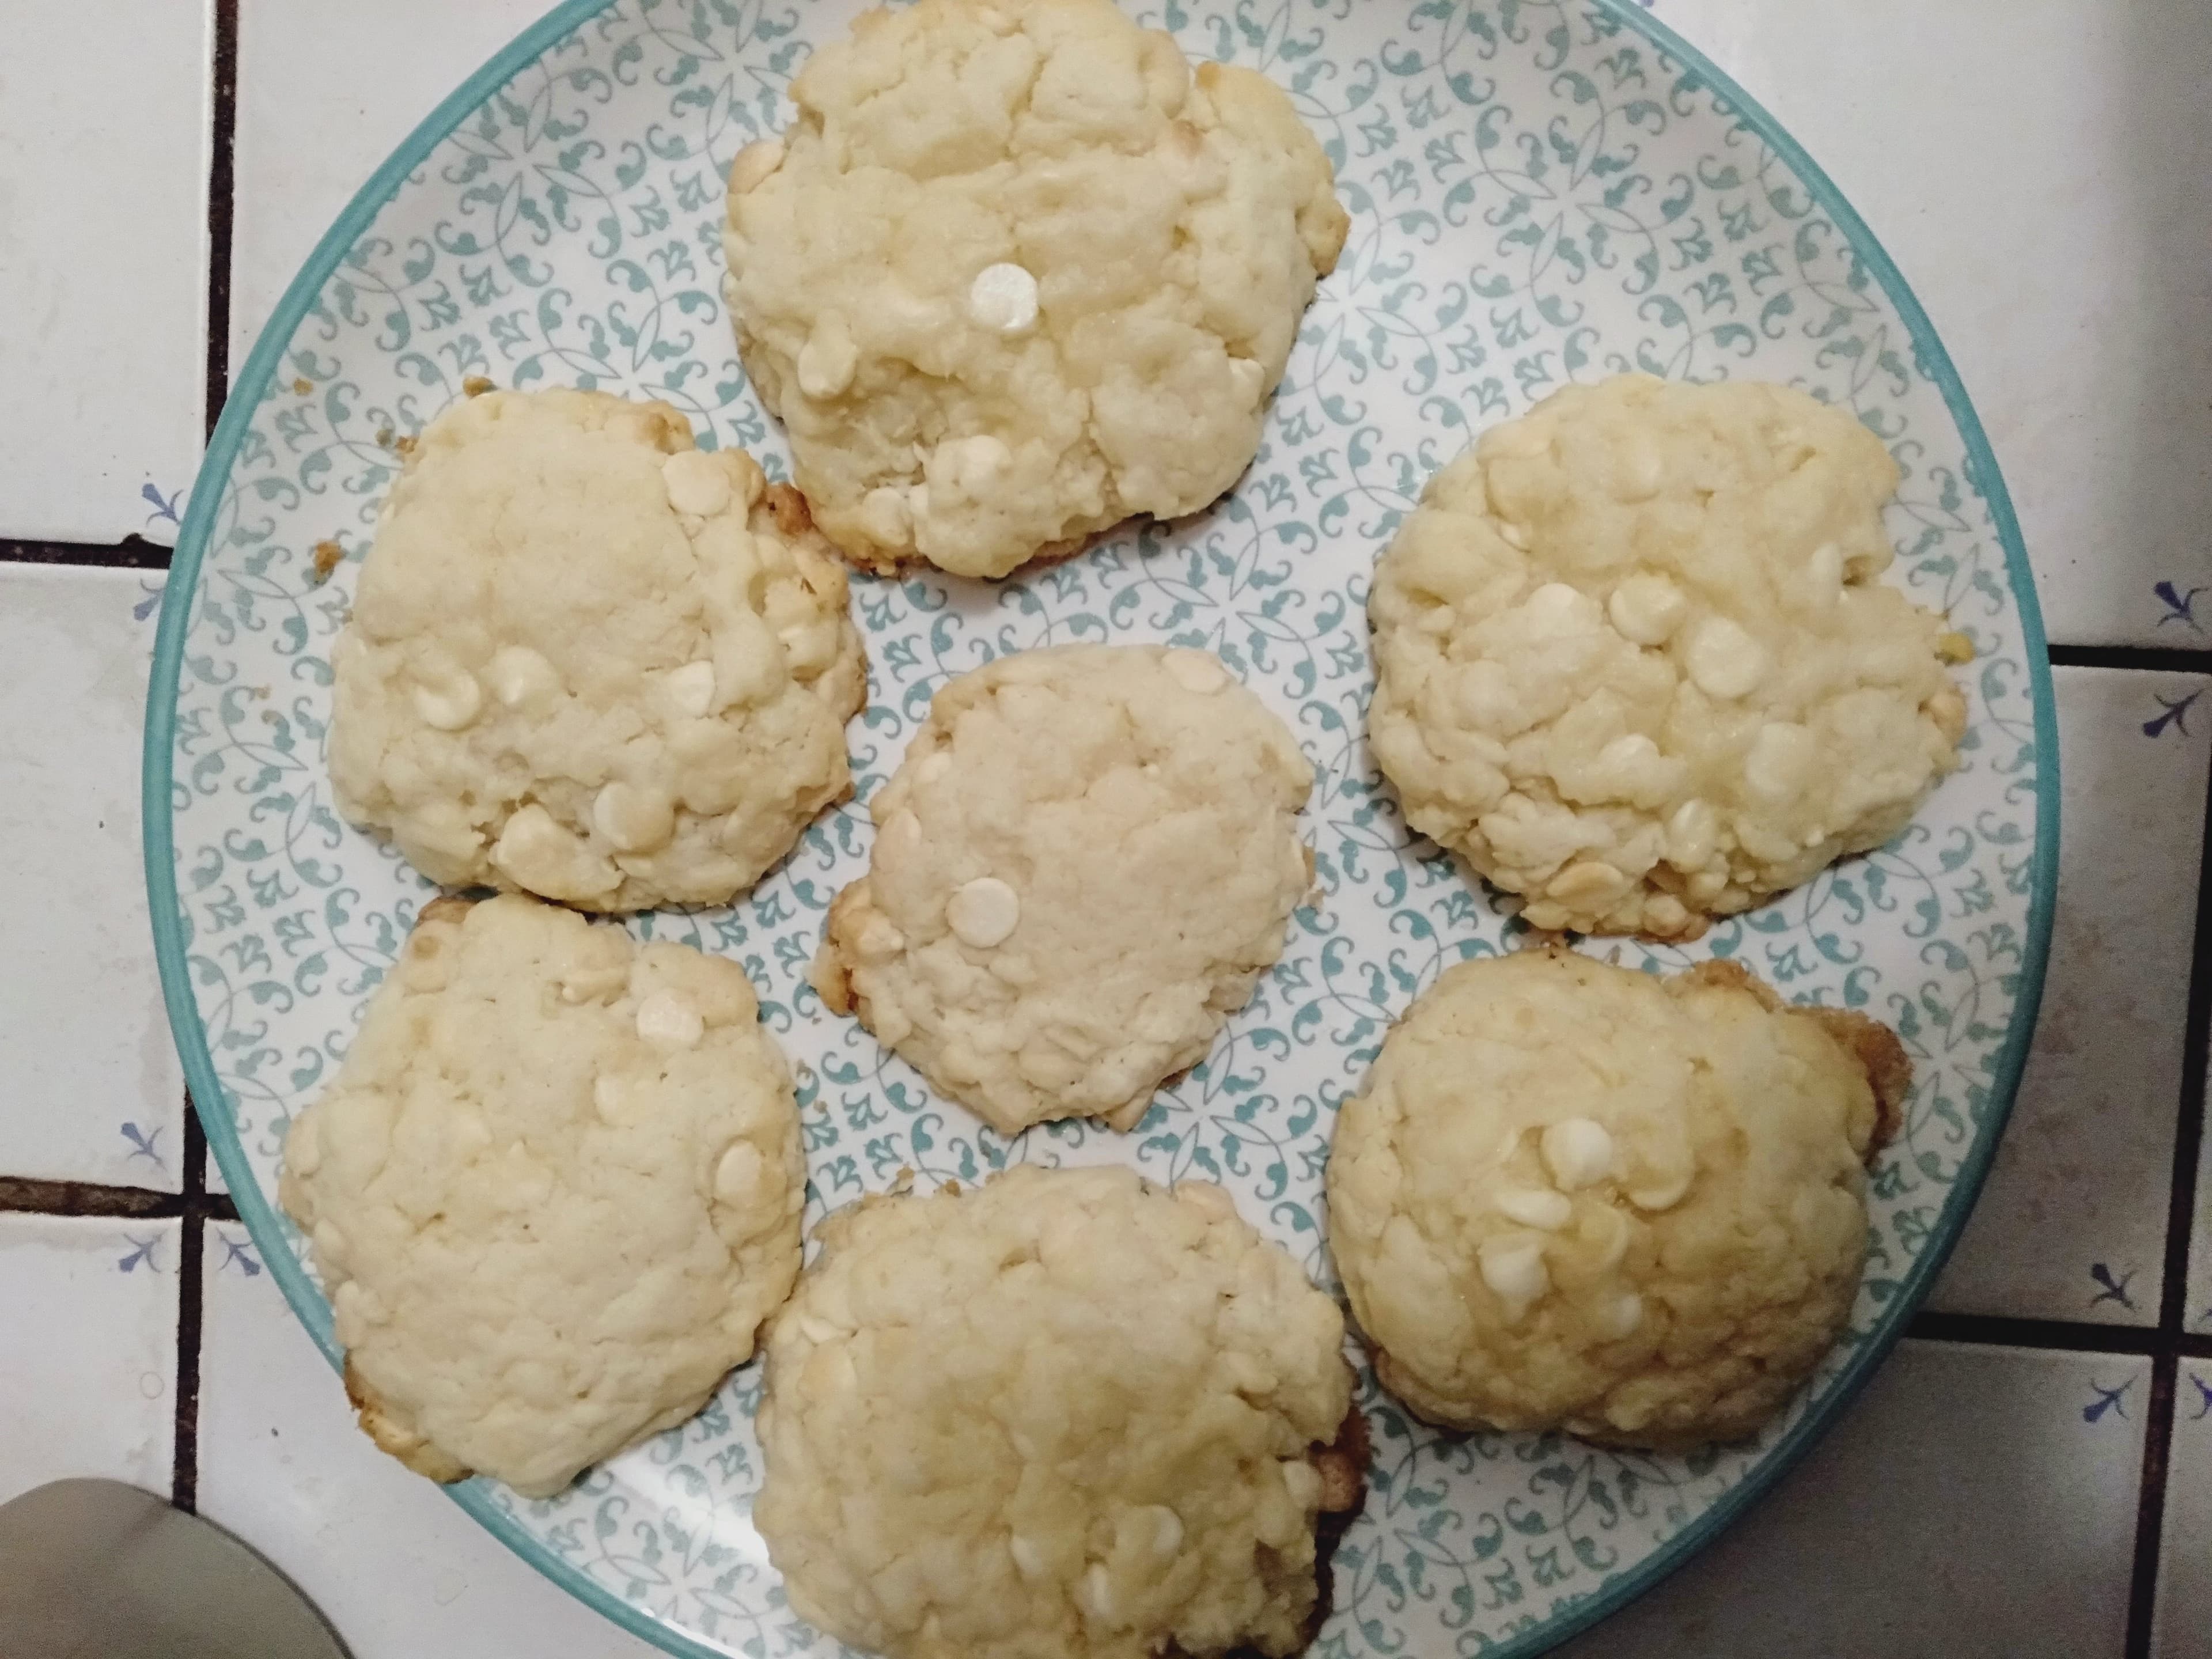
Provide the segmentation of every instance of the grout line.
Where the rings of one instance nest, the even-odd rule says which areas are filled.
[[[163,1218],[182,1216],[185,1209],[182,1195],[139,1188],[75,1182],[0,1176],[0,1212],[18,1212],[68,1216]]]
[[[1916,1340],[2073,1352],[2146,1355],[2162,1351],[2161,1334],[2154,1328],[2100,1324],[2092,1322],[1941,1312],[1923,1310],[1911,1320],[1905,1334]]]
[[[189,1513],[196,1510],[198,1468],[197,1418],[199,1395],[204,1297],[204,1225],[207,1210],[205,1181],[206,1140],[196,1111],[187,1093],[185,1103],[185,1189],[180,1256],[172,1500],[174,1506]]]
[[[217,0],[213,8],[213,26],[207,212],[208,242],[206,370],[204,410],[205,432],[211,436],[228,395],[239,27],[238,0]]]
[[[2209,785],[2202,829],[2193,954],[2183,1040],[2185,1047],[2172,1165],[2149,1417],[2147,1423],[2125,1651],[2129,1659],[2147,1659],[2150,1650],[2163,1533],[2179,1358],[2212,1352],[2212,1339],[2190,1334],[2189,1268],[2200,1155],[2203,1139],[2209,1043],[2212,1045],[2212,785]]]
[[[82,566],[102,566],[164,570],[170,563],[171,551],[134,535],[113,544],[0,538],[0,562]]]
[[[2049,646],[2049,659],[2054,666],[2123,669],[2153,672],[2212,674],[2212,647],[2189,647],[2055,645]]]
[[[2124,1651],[2127,1659],[2148,1659],[2155,1610],[2177,1376],[2177,1357],[2171,1348],[2154,1355],[2146,1423],[2143,1469]]]

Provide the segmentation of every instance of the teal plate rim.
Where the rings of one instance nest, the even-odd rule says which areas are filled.
[[[1989,1128],[1964,1163],[1931,1237],[1882,1322],[1821,1403],[1802,1416],[1748,1478],[1634,1568],[1498,1651],[1498,1659],[1532,1659],[1629,1604],[1699,1552],[1779,1480],[1843,1413],[1896,1343],[1957,1243],[1985,1177],[2023,1074],[2043,990],[2058,876],[2059,780],[2055,701],[2046,635],[2021,530],[1996,460],[1961,380],[1923,309],[1890,256],[1838,187],[1772,116],[1697,48],[1632,0],[1583,0],[1682,64],[1785,163],[1842,233],[1902,317],[1920,360],[1947,404],[2001,541],[2028,656],[2036,736],[2037,820],[2028,927],[2013,1022],[1997,1057]],[[493,93],[551,46],[619,0],[563,0],[483,65],[425,118],[356,193],[291,282],[234,380],[191,489],[164,592],[150,678],[142,769],[143,839],[150,913],[162,994],[192,1099],[239,1212],[290,1306],[335,1369],[343,1362],[324,1299],[283,1240],[283,1224],[251,1170],[224,1100],[188,975],[176,882],[171,805],[175,706],[190,608],[223,490],[254,410],[276,374],[283,351],[329,277],[411,172]],[[464,1510],[538,1571],[623,1628],[681,1659],[724,1659],[725,1650],[697,1641],[592,1580],[524,1530],[479,1478],[444,1489]]]

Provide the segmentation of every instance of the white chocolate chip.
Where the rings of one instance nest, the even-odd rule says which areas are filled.
[[[593,1101],[595,1111],[601,1121],[611,1126],[619,1126],[626,1121],[624,1108],[628,1091],[619,1079],[602,1074],[593,1080]]]
[[[1626,503],[1641,502],[1656,495],[1664,477],[1664,459],[1656,442],[1641,428],[1632,428],[1618,453],[1613,492],[1617,499]]]
[[[1665,577],[1652,574],[1631,576],[1618,585],[1607,601],[1607,616],[1619,633],[1632,642],[1643,646],[1659,646],[1673,635],[1687,612],[1687,601],[1678,587]]]
[[[1521,605],[1525,637],[1541,639],[1563,636],[1584,632],[1590,620],[1589,601],[1570,584],[1550,581],[1537,587]]]
[[[808,1341],[818,1345],[835,1342],[847,1334],[846,1330],[835,1323],[809,1313],[799,1313],[797,1322],[801,1333]]]
[[[878,837],[872,859],[886,869],[909,858],[921,848],[923,836],[921,821],[912,811],[902,807],[884,823]]]
[[[471,723],[480,711],[483,699],[481,689],[474,678],[462,670],[416,684],[412,699],[415,712],[427,725],[441,731],[459,731]]]
[[[1741,625],[1726,617],[1712,616],[1700,623],[1689,641],[1685,659],[1690,678],[1709,696],[1723,700],[1741,697],[1753,690],[1764,677],[1767,666],[1765,652]]]
[[[953,763],[951,755],[946,751],[940,750],[932,753],[921,761],[915,774],[916,784],[925,786],[933,784],[940,780],[951,770]]]
[[[1520,1224],[1553,1232],[1565,1226],[1572,1217],[1572,1202],[1559,1192],[1534,1188],[1504,1188],[1493,1194],[1494,1206],[1510,1219]]]
[[[1683,871],[1698,871],[1710,862],[1717,848],[1719,827],[1718,814],[1711,804],[1698,797],[1683,801],[1670,815],[1667,825],[1667,861]]]
[[[1047,1565],[1042,1553],[1033,1541],[1018,1534],[1012,1534],[1009,1542],[1010,1553],[1019,1573],[1025,1578],[1034,1580],[1044,1575]]]
[[[851,385],[858,363],[858,353],[847,325],[839,314],[831,311],[821,316],[797,357],[797,371],[801,391],[809,398],[827,399],[840,395]]]
[[[1550,881],[1544,890],[1546,896],[1571,907],[1586,908],[1619,895],[1627,879],[1615,866],[1600,860],[1583,860],[1568,866]]]
[[[1806,582],[1810,605],[1816,611],[1825,611],[1832,607],[1840,598],[1844,580],[1844,561],[1840,546],[1830,541],[1816,548],[1807,562]]]
[[[1012,335],[1024,332],[1035,325],[1039,313],[1038,284],[1030,272],[1018,264],[999,263],[985,267],[972,282],[966,304],[970,319],[977,325],[1002,334]]]
[[[1255,358],[1232,356],[1229,361],[1229,372],[1232,386],[1242,405],[1247,407],[1255,406],[1266,394],[1267,387],[1265,366]]]
[[[1310,1514],[1317,1510],[1322,1493],[1323,1483],[1319,1471],[1309,1462],[1302,1457],[1281,1462],[1279,1465],[1286,1494],[1300,1510]]]
[[[746,1208],[757,1203],[762,1197],[766,1164],[761,1153],[750,1141],[740,1139],[732,1143],[717,1164],[714,1183],[715,1196],[724,1204],[733,1208]]]
[[[490,854],[495,867],[521,888],[546,896],[571,902],[602,896],[621,885],[622,874],[608,860],[592,853],[586,843],[559,823],[543,806],[532,802],[512,815]]]
[[[872,912],[855,941],[856,952],[862,960],[872,962],[889,961],[904,949],[906,941],[904,933],[887,919]]]
[[[1788,722],[1769,722],[1761,726],[1744,762],[1745,781],[1751,793],[1766,801],[1784,801],[1798,794],[1809,781],[1818,760],[1817,749],[1813,732],[1804,725]]]
[[[732,161],[727,181],[727,191],[735,197],[748,194],[779,169],[786,155],[785,145],[780,138],[757,140],[741,149]]]
[[[1637,1292],[1630,1290],[1610,1298],[1596,1310],[1594,1323],[1601,1337],[1609,1340],[1618,1340],[1629,1335],[1640,1327],[1644,1317],[1644,1301]]]
[[[1687,1167],[1671,1176],[1662,1173],[1643,1185],[1627,1188],[1626,1195],[1635,1206],[1648,1212],[1658,1212],[1669,1209],[1680,1201],[1692,1182],[1695,1172],[1693,1167]]]
[[[1540,1241],[1520,1235],[1507,1235],[1486,1240],[1478,1249],[1479,1267],[1485,1284],[1504,1304],[1509,1322],[1516,1321],[1550,1288],[1550,1279]]]
[[[1163,1559],[1170,1559],[1178,1552],[1185,1534],[1184,1527],[1180,1516],[1173,1509],[1160,1505],[1152,1507],[1155,1529],[1152,1548],[1155,1555]]]
[[[1113,1619],[1115,1606],[1110,1577],[1106,1565],[1101,1562],[1093,1562],[1087,1569],[1082,1581],[1079,1598],[1086,1613],[1095,1620],[1102,1622]]]
[[[892,485],[882,485],[872,489],[862,498],[860,512],[863,530],[878,543],[896,546],[904,543],[913,523],[906,489]]]
[[[487,666],[486,677],[495,698],[505,708],[533,707],[560,688],[559,677],[549,660],[540,653],[525,646],[507,646],[495,652]]]
[[[655,1044],[683,1048],[695,1047],[703,1037],[705,1028],[702,1016],[692,1003],[676,992],[664,989],[650,993],[639,1005],[635,1019],[639,1037]]]
[[[675,805],[670,796],[660,789],[616,782],[603,787],[593,801],[592,823],[599,834],[620,852],[645,853],[665,845],[674,835]]]
[[[1527,551],[1528,544],[1528,536],[1524,527],[1508,520],[1499,520],[1496,526],[1497,534],[1516,550]]]
[[[678,513],[707,518],[724,511],[732,498],[732,481],[726,470],[714,455],[692,448],[670,456],[662,462],[661,473],[669,506]]]
[[[1163,659],[1163,665],[1170,677],[1188,690],[1202,695],[1218,692],[1229,683],[1230,676],[1224,666],[1211,654],[1194,650],[1182,649],[1169,651]]]
[[[946,921],[952,932],[963,943],[975,948],[989,948],[999,945],[1014,931],[1020,916],[1020,900],[1013,887],[995,877],[982,877],[966,883],[952,895],[946,906]]]
[[[663,694],[670,708],[680,717],[698,718],[707,715],[712,708],[716,688],[714,665],[710,660],[695,660],[668,672],[662,682]]]
[[[932,456],[931,477],[941,479],[955,496],[977,497],[1012,464],[1012,452],[1002,440],[986,433],[944,442]],[[926,511],[926,505],[914,508],[918,517]]]
[[[1605,1126],[1592,1118],[1578,1116],[1562,1120],[1545,1127],[1540,1143],[1542,1158],[1555,1183],[1564,1191],[1577,1191],[1604,1179],[1613,1171],[1613,1140]]]

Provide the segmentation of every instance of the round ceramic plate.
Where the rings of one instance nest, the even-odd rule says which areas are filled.
[[[1195,520],[1121,536],[1066,564],[1006,584],[856,580],[872,699],[850,738],[862,798],[884,781],[945,679],[1005,652],[1073,640],[1170,641],[1214,650],[1294,726],[1321,776],[1307,814],[1322,890],[1252,1004],[1132,1135],[1059,1125],[1004,1141],[820,1004],[803,979],[830,898],[862,867],[871,830],[858,803],[819,821],[788,861],[736,908],[642,915],[633,926],[738,960],[800,1076],[812,1218],[898,1176],[973,1179],[1007,1163],[1128,1162],[1158,1179],[1215,1179],[1326,1283],[1320,1183],[1335,1107],[1358,1083],[1388,1024],[1446,963],[1508,948],[1507,919],[1449,861],[1405,830],[1361,737],[1371,676],[1362,606],[1373,560],[1428,476],[1480,430],[1565,384],[1637,368],[1674,379],[1788,381],[1854,410],[1900,463],[1894,579],[1974,641],[1964,763],[1896,842],[1678,951],[1622,947],[1621,960],[1673,969],[1704,953],[1737,957],[1791,997],[1864,1007],[1899,1029],[1918,1068],[1906,1128],[1875,1171],[1869,1267],[1849,1334],[1799,1401],[1756,1443],[1678,1459],[1619,1455],[1547,1437],[1444,1437],[1413,1421],[1362,1372],[1376,1452],[1366,1510],[1340,1549],[1327,1654],[1534,1653],[1639,1592],[1714,1534],[1832,1421],[1897,1334],[1960,1230],[2022,1067],[2049,937],[2056,851],[2055,743],[2044,642],[2014,520],[1980,428],[1928,320],[1862,222],[1772,120],[1644,12],[1615,0],[1146,0],[1143,20],[1174,30],[1193,58],[1233,58],[1275,77],[1328,148],[1353,229],[1311,310],[1254,465],[1231,495]],[[372,179],[314,252],[240,376],[191,498],[162,613],[145,756],[149,879],[171,1018],[219,1164],[279,1283],[327,1352],[329,1310],[271,1196],[285,1126],[326,1084],[428,889],[332,810],[323,753],[331,692],[326,657],[404,436],[484,376],[505,386],[589,386],[674,403],[708,444],[742,444],[781,470],[783,442],[744,382],[720,297],[722,170],[738,148],[785,124],[792,74],[860,9],[857,0],[583,0],[550,15],[450,98]],[[735,1373],[706,1412],[538,1503],[478,1480],[455,1491],[468,1510],[551,1578],[678,1654],[835,1652],[791,1614],[752,1523],[757,1366]],[[318,547],[345,556],[319,581]]]

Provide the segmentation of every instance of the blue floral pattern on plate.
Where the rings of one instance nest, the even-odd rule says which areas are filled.
[[[1216,508],[1005,586],[856,579],[872,694],[850,738],[862,798],[887,777],[938,685],[997,654],[1070,640],[1162,640],[1215,650],[1297,731],[1321,777],[1307,814],[1322,889],[1251,1006],[1127,1138],[1077,1123],[999,1138],[819,1003],[803,977],[829,900],[862,867],[871,830],[858,804],[818,821],[786,864],[737,907],[638,917],[639,933],[684,939],[742,963],[799,1075],[813,1218],[898,1176],[971,1179],[1012,1162],[1128,1162],[1161,1179],[1213,1178],[1327,1284],[1320,1181],[1333,1119],[1395,1016],[1448,963],[1508,949],[1512,928],[1437,848],[1407,834],[1365,750],[1365,586],[1374,557],[1432,471],[1480,430],[1565,384],[1621,371],[1787,380],[1853,410],[1899,459],[1898,580],[1974,641],[1964,763],[1899,841],[1680,949],[1602,945],[1631,964],[1673,969],[1706,953],[1737,957],[1791,996],[1867,1008],[1898,1027],[1918,1070],[1905,1130],[1875,1176],[1869,1272],[1849,1336],[1803,1399],[1757,1443],[1672,1459],[1604,1452],[1550,1437],[1438,1435],[1361,1378],[1376,1449],[1366,1511],[1342,1544],[1325,1656],[1537,1651],[1678,1561],[1801,1450],[1893,1337],[1957,1232],[2017,1082],[2047,941],[2056,830],[2047,673],[2024,559],[1988,452],[1927,325],[1862,227],[1766,118],[1638,9],[1611,0],[1173,0],[1145,12],[1198,57],[1235,58],[1277,77],[1329,149],[1354,226],[1340,266],[1312,308],[1251,471]],[[784,452],[738,366],[719,294],[721,170],[738,148],[782,125],[791,75],[860,5],[772,0],[629,0],[564,7],[431,118],[319,248],[246,369],[190,505],[162,620],[149,728],[149,869],[171,1011],[212,1142],[265,1262],[327,1350],[329,1313],[270,1196],[285,1126],[327,1083],[428,889],[332,811],[324,761],[331,641],[344,619],[355,562],[317,582],[314,545],[363,546],[407,435],[484,374],[507,386],[587,385],[674,403],[709,444],[744,444],[780,470]],[[790,1613],[750,1522],[759,1374],[748,1367],[700,1415],[540,1504],[472,1481],[460,1500],[523,1554],[599,1608],[679,1653],[834,1651]]]

